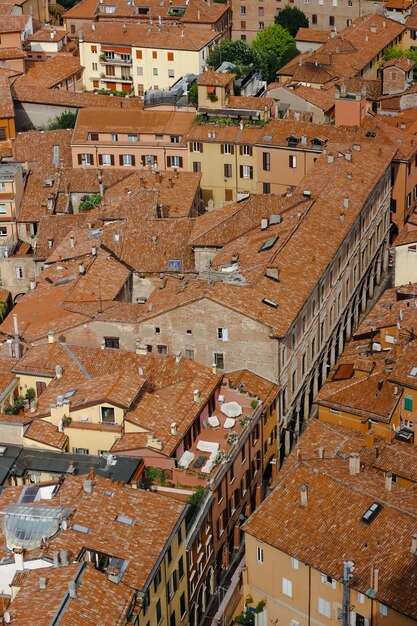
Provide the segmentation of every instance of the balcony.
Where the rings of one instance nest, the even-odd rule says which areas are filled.
[[[128,59],[114,58],[104,56],[100,56],[99,60],[100,64],[105,65],[113,65],[128,66],[132,66],[132,58]]]
[[[101,82],[105,82],[105,83],[109,82],[113,83],[124,82],[132,83],[133,81],[133,77],[129,75],[130,76],[112,76],[102,75],[101,78]]]

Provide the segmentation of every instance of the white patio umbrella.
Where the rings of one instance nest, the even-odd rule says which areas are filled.
[[[242,409],[240,405],[236,402],[232,401],[231,402],[225,403],[220,407],[220,411],[228,417],[232,418],[237,417],[242,414]]]

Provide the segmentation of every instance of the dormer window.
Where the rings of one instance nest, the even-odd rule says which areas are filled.
[[[106,424],[114,424],[115,422],[115,411],[113,407],[107,407],[103,406],[102,408],[101,406],[101,423]]]
[[[286,138],[289,147],[296,147],[299,142],[300,142],[300,138],[292,135],[291,135]]]

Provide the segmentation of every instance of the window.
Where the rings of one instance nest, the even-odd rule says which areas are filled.
[[[214,355],[214,362],[217,368],[224,371],[225,367],[224,354],[222,353],[215,352]]]
[[[318,613],[322,615],[329,618],[331,617],[331,607],[330,602],[326,601],[325,599],[319,598],[318,601]]]
[[[84,448],[74,447],[73,448],[73,453],[76,454],[82,454],[87,455],[89,454],[89,450]]]
[[[133,155],[127,154],[122,154],[124,155],[120,155],[120,164],[123,166],[134,166],[135,164],[135,159]]]
[[[181,271],[182,267],[182,261],[178,259],[169,259],[168,262],[168,270],[175,271]]]
[[[183,157],[177,156],[168,156],[167,159],[167,167],[170,167],[175,168],[173,167],[182,168],[183,166]]]
[[[18,280],[23,279],[23,268],[21,266],[17,266],[15,269],[16,269],[16,276]]]
[[[92,70],[94,71],[98,71],[98,64],[96,63],[92,63]]]
[[[408,395],[405,395],[404,402],[404,409],[408,411],[412,411],[413,407],[413,400],[412,396]]]
[[[242,166],[240,166],[240,177],[244,179],[253,179],[253,168],[252,166],[244,165]]]
[[[292,581],[289,580],[284,577],[282,579],[282,593],[287,596],[292,597]]]
[[[199,152],[197,153],[203,152],[203,144],[200,142],[191,142],[190,145],[190,151],[193,152]]]
[[[128,134],[128,142],[137,142],[138,140],[138,135],[136,134]]]
[[[182,593],[180,599],[180,611],[181,619],[183,619],[186,613],[186,608],[185,595],[186,594]]]
[[[0,204],[0,214],[6,214],[6,204]]]
[[[0,237],[6,237],[7,235],[7,228],[3,226],[0,226]]]
[[[167,551],[167,554],[168,564],[170,564],[172,560],[172,553],[171,546],[170,546]]]
[[[316,25],[317,23],[317,14],[313,14],[312,17],[312,24]]]
[[[241,21],[241,30],[245,30],[246,28],[246,21]]]
[[[362,593],[358,592],[358,603],[363,604],[365,603],[365,595]]]
[[[107,424],[114,424],[115,422],[115,411],[113,407],[101,407],[101,422]]]
[[[224,164],[224,177],[227,178],[231,178],[232,176],[232,165],[230,164]]]
[[[289,158],[289,167],[292,168],[296,168],[297,166],[297,157],[293,155],[290,155]]]
[[[168,51],[167,56],[168,61],[174,61],[174,54],[173,52],[169,52]]]
[[[330,26],[334,26],[335,24],[335,20],[334,16],[329,16],[329,24]]]
[[[192,349],[186,349],[185,351],[185,355],[187,359],[191,360],[195,360],[195,351]]]
[[[178,575],[180,580],[183,578],[184,574],[184,563],[182,555],[179,560]]]
[[[263,170],[266,171],[270,171],[270,153],[268,152],[263,152]]]
[[[155,51],[152,51],[152,57],[153,59],[157,59],[157,55],[158,57],[157,51],[153,50]]]
[[[160,623],[162,619],[161,600],[159,598],[156,604],[156,616],[157,624],[159,624]]]
[[[240,9],[240,13],[241,15],[245,15],[246,13],[246,8],[245,6],[241,6]]]
[[[232,155],[234,154],[234,148],[233,144],[227,143],[221,145],[221,151],[223,154]]]
[[[294,569],[298,570],[299,568],[299,562],[296,558],[292,557],[291,558],[291,567]]]
[[[172,143],[179,144],[180,142],[180,137],[177,135],[172,135],[170,138],[170,142]]]
[[[350,7],[354,6],[353,5],[353,0],[348,0],[347,6]]]
[[[137,68],[137,76],[143,76],[143,67],[139,66]]]
[[[157,349],[158,354],[164,355],[168,354],[168,349],[166,345],[159,345],[158,344]]]
[[[265,27],[265,26],[264,22],[259,22],[259,30],[263,30]]]
[[[263,183],[263,193],[266,194],[270,194],[271,192],[271,188],[270,183]]]
[[[119,349],[119,338],[117,337],[104,337],[105,348],[110,348]]]
[[[321,576],[321,581],[322,583],[332,587],[334,590],[336,587],[336,580],[333,579],[325,574],[322,573]]]
[[[228,329],[226,328],[219,328],[218,327],[217,332],[218,339],[220,339],[223,341],[228,341]]]
[[[97,52],[97,47],[96,45],[92,45],[91,48],[91,53],[96,54]]]
[[[263,550],[262,548],[258,546],[257,549],[257,560],[259,563],[263,563],[264,561],[264,557]]]
[[[99,163],[102,165],[107,165],[105,166],[113,165],[114,163],[114,159],[113,155],[107,154],[101,154],[103,155],[99,155]]]
[[[243,145],[240,147],[241,155],[246,156],[252,156],[252,147],[249,145]]]
[[[388,607],[385,605],[384,604],[380,604],[380,615],[383,616],[387,616],[388,614]]]
[[[258,15],[261,17],[265,16],[264,15],[264,9],[263,7],[259,7],[258,11]]]
[[[118,135],[113,133],[112,132],[111,138],[112,142],[117,142],[118,140]]]
[[[158,76],[158,68],[153,68],[153,74],[154,76]]]
[[[201,173],[201,162],[193,162],[193,172],[197,173]]]

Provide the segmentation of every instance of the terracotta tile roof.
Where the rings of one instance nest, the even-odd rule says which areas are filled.
[[[48,626],[56,617],[61,609],[59,621],[62,626],[77,626],[81,623],[86,626],[112,626],[126,622],[128,611],[134,600],[134,591],[122,583],[115,584],[108,580],[106,575],[98,571],[91,565],[83,563],[72,563],[64,567],[35,570],[24,572],[24,579],[16,582],[21,588],[9,608],[9,612],[13,622],[18,626],[24,626],[27,622],[28,617],[39,626]],[[77,599],[70,599],[68,589],[68,583],[76,582]],[[40,590],[40,578],[46,578],[46,589]]]
[[[17,360],[10,358],[4,358],[0,357],[0,400],[3,400],[6,395],[12,391],[14,385],[17,381],[15,376],[12,372],[12,368],[13,368]]]
[[[58,245],[63,238],[72,230],[76,227],[84,224],[88,216],[82,212],[78,214],[46,215],[40,219],[39,226],[37,232],[36,240],[35,257],[38,260],[45,260]],[[52,247],[49,247],[48,240],[52,239]],[[89,250],[91,252],[91,244]]]
[[[18,32],[24,30],[28,21],[29,17],[28,15],[9,15],[7,20],[2,20],[0,27],[0,33],[2,34]]]
[[[141,3],[141,8],[149,8],[148,14],[138,14],[136,6],[127,5],[121,0],[105,0],[102,4],[98,4],[97,0],[84,0],[67,11],[64,15],[64,20],[82,18],[91,20],[94,16],[98,20],[108,21],[120,18],[136,20],[135,22],[143,22],[149,25],[150,16],[156,20],[161,17],[163,21],[168,20],[174,22],[185,24],[189,23],[204,24],[211,24],[215,23],[223,17],[231,8],[227,5],[213,2],[209,4],[201,0],[191,0],[188,4],[183,0],[176,0],[175,8],[181,8],[185,10],[183,15],[169,13],[172,6],[168,3],[161,7],[160,0],[147,0]],[[114,7],[114,12],[110,14],[105,13],[106,4]]]
[[[23,163],[27,162],[33,166],[43,164],[49,159],[48,167],[52,167],[53,145],[59,145],[60,149],[60,158],[63,162],[63,166],[72,166],[72,160],[70,143],[71,139],[71,130],[44,131],[30,131],[17,134],[16,138],[13,142],[14,154],[14,160]]]
[[[349,77],[358,76],[361,70],[365,67],[396,38],[404,31],[404,26],[395,21],[378,14],[374,14],[356,19],[352,25],[345,28],[342,33],[328,39],[325,44],[311,54],[307,53],[298,57],[279,70],[276,75],[290,75],[297,81],[323,84],[329,81],[333,77]]]
[[[28,415],[16,415],[0,414],[0,424],[18,424],[23,426],[31,422],[32,421],[32,417]]]
[[[74,507],[76,511],[71,518],[68,530],[60,533],[49,541],[49,554],[58,549],[69,551],[74,555],[78,555],[83,546],[130,561],[120,581],[136,590],[142,590],[161,554],[168,547],[167,543],[175,527],[185,510],[185,504],[149,491],[132,489],[115,483],[108,479],[95,476],[92,495],[85,493],[82,488],[84,477],[72,477],[65,480],[55,498],[57,504],[67,507]],[[72,529],[71,525],[76,524],[91,528],[86,545],[86,536]],[[133,520],[133,525],[128,525],[115,520],[120,515]],[[113,492],[113,496],[109,497],[103,491]]]
[[[106,44],[123,44],[128,42],[129,47],[176,50],[199,51],[219,38],[221,34],[207,29],[177,26],[156,25],[123,23],[119,22],[96,22],[94,30],[87,27],[82,27],[83,42]]]
[[[33,41],[34,42],[56,42],[60,41],[65,38],[68,34],[68,31],[54,28],[48,28],[43,28],[35,32],[28,40],[29,42]]]
[[[409,71],[415,66],[416,62],[404,56],[400,56],[402,57],[394,58],[385,62],[383,66],[384,69],[390,67],[395,67],[407,72]]]
[[[0,48],[0,60],[7,60],[22,59],[26,58],[26,54],[22,49],[15,47],[6,47],[4,48]]]
[[[64,450],[68,441],[68,436],[62,432],[59,432],[56,426],[46,421],[37,419],[38,420],[33,420],[28,428],[25,432],[24,437],[31,440],[56,448],[60,450]]]
[[[50,89],[65,79],[83,71],[79,58],[68,53],[61,52],[44,62],[35,62],[28,66],[26,73],[17,82],[24,85],[36,84],[38,88]]]
[[[203,86],[220,86],[225,87],[237,76],[232,73],[226,73],[216,72],[212,70],[208,70],[199,75],[198,80],[198,85]]]
[[[114,113],[110,110],[90,108],[81,110],[78,115],[72,139],[72,145],[87,145],[91,143],[89,136],[91,132],[105,133],[109,132],[128,133],[133,131],[143,134],[154,134],[170,135],[174,132],[182,138],[188,134],[193,123],[195,115],[191,113],[160,111],[125,111],[119,123],[115,126]],[[158,142],[158,145],[172,145],[169,139],[167,142]],[[154,136],[151,140],[154,144]],[[122,140],[118,143],[123,145]]]
[[[413,4],[414,3],[410,0],[386,0],[384,4],[384,8],[389,10],[392,9],[401,9],[405,10],[412,6]]]
[[[364,93],[368,99],[373,100],[381,96],[382,92],[382,80],[372,80],[359,77],[345,77],[334,84],[340,91],[343,85],[346,89],[347,93]]]
[[[138,433],[127,433],[123,434],[121,438],[118,439],[117,438],[110,451],[113,453],[131,451],[135,450],[139,450],[147,447],[147,443],[149,434],[148,432],[140,432]]]
[[[415,555],[410,552],[411,536],[417,529],[417,510],[415,506],[412,513],[385,502],[376,522],[364,525],[360,517],[376,499],[363,487],[359,488],[316,471],[302,463],[283,475],[278,485],[269,498],[265,500],[244,526],[245,531],[260,540],[292,556],[337,580],[341,577],[342,560],[351,559],[355,562],[355,569],[350,586],[364,594],[369,590],[370,563],[379,569],[379,586],[375,596],[377,600],[412,618],[417,619],[417,596],[410,591],[417,585],[417,569],[415,565]],[[308,504],[304,507],[300,507],[300,487],[307,484]],[[404,585],[404,572],[407,572],[407,585]],[[378,539],[378,550],[374,547]]]
[[[268,407],[275,399],[279,390],[279,386],[272,382],[258,375],[251,371],[245,369],[226,373],[224,378],[229,381],[229,386],[240,389],[256,396],[262,401],[264,407]]]
[[[274,103],[273,98],[263,97],[239,96],[228,96],[227,107],[233,109],[252,110],[256,110],[265,111],[265,109],[269,111],[272,107]]]
[[[316,29],[308,28],[299,28],[295,37],[295,41],[310,42],[321,43],[325,43],[329,39],[330,35],[329,31],[320,30]]]
[[[373,329],[376,330],[396,325],[400,315],[402,315],[405,328],[412,327],[414,320],[417,320],[417,311],[414,299],[397,299],[398,288],[394,288],[386,290],[359,326],[355,331],[354,336],[358,338],[370,335]],[[416,289],[413,284],[415,294],[410,294],[413,298],[417,297]]]
[[[396,247],[417,242],[417,228],[409,226],[406,224],[402,231],[398,235],[394,242],[394,246]]]
[[[331,87],[326,89],[322,88],[320,89],[309,87],[302,85],[296,85],[290,86],[286,85],[283,88],[290,93],[292,93],[326,112],[335,106],[335,99],[336,87],[332,85]]]
[[[417,462],[416,447],[410,447],[407,443],[395,442],[380,449],[378,455],[373,462],[373,466],[377,469],[386,472],[390,472],[395,475],[417,483]]]
[[[0,289],[0,302],[8,302],[11,296],[11,294],[7,289],[1,288]]]
[[[244,127],[242,130],[239,125],[229,127],[216,125],[194,124],[188,134],[188,141],[209,141],[210,143],[231,142],[242,144],[255,144],[262,135],[264,129]],[[215,132],[215,138],[213,139],[208,136],[208,133]]]

